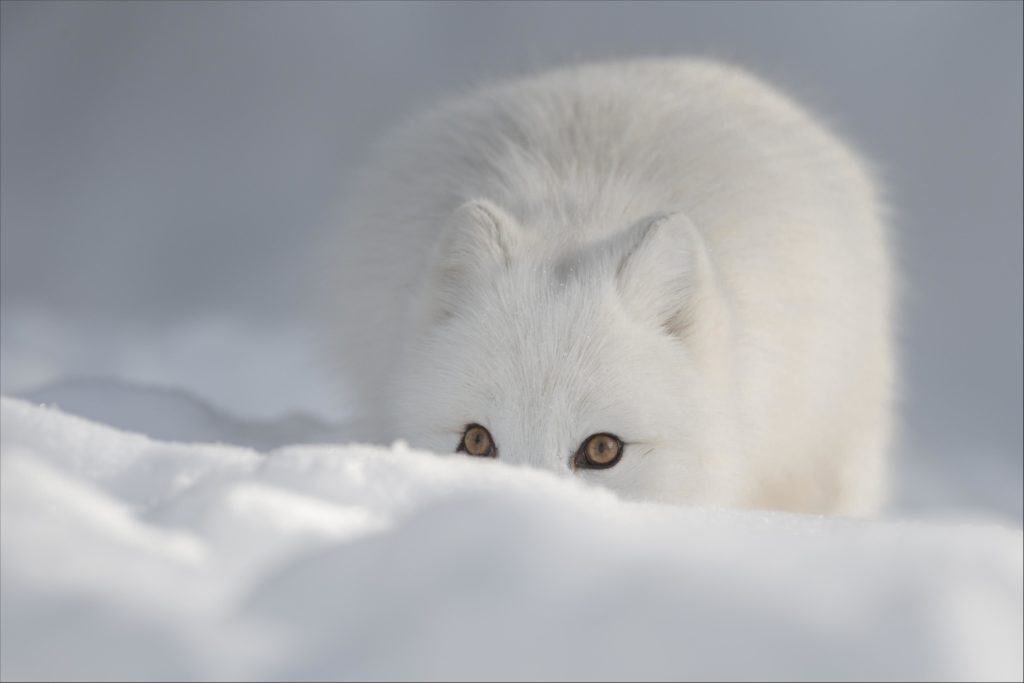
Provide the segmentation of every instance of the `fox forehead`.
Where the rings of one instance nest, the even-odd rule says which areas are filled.
[[[524,292],[522,287],[495,287],[491,291],[481,293],[475,304],[451,321],[445,341],[459,347],[463,361],[469,361],[464,368],[475,380],[485,382],[489,378],[523,388],[535,397],[550,396],[557,389],[578,383],[594,371],[593,364],[609,346],[608,334],[612,321],[608,311],[593,296],[581,291],[555,292],[545,287],[532,287],[536,292]],[[467,348],[474,350],[471,361],[466,354]],[[506,394],[508,387],[503,387],[497,393]]]

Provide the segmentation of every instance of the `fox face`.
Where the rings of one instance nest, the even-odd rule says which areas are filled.
[[[719,382],[703,355],[715,346],[715,292],[702,239],[684,214],[667,214],[645,218],[600,242],[587,244],[542,244],[536,233],[523,230],[509,214],[488,201],[473,201],[459,208],[444,229],[421,302],[419,331],[393,386],[400,433],[417,447],[541,468],[605,486],[628,498],[673,501],[722,500],[731,482],[730,468],[719,462],[729,454]]]

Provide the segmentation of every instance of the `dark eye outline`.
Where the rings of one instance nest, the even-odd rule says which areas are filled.
[[[621,459],[624,453],[625,443],[615,435],[607,432],[603,432],[593,434],[584,440],[573,457],[572,461],[573,469],[590,469],[594,470],[607,469],[616,465]],[[604,464],[592,462],[587,454],[587,447],[590,442],[599,437],[608,437],[614,440],[618,446],[618,451],[614,459]]]
[[[493,437],[487,428],[477,423],[469,423],[464,429],[458,446],[455,452],[462,452],[471,457],[483,457],[496,458],[498,454],[497,448]],[[487,452],[480,455],[471,454],[466,446],[466,436],[470,430],[475,428],[482,429],[487,435],[490,442],[490,446]]]

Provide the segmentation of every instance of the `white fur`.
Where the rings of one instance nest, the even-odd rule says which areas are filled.
[[[748,73],[719,63],[679,59],[584,65],[498,85],[444,105],[397,132],[354,194],[340,248],[331,253],[338,279],[330,292],[343,325],[334,345],[363,406],[389,417],[390,434],[438,452],[454,452],[465,424],[478,423],[490,429],[503,461],[533,465],[605,485],[630,498],[858,514],[876,510],[885,492],[885,461],[891,423],[893,360],[890,269],[886,233],[873,185],[861,161],[816,120]],[[629,444],[619,465],[605,470],[570,470],[570,458],[587,435],[611,431]]]

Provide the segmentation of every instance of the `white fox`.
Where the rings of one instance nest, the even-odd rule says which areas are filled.
[[[894,363],[890,256],[879,198],[863,162],[810,115],[761,81],[734,67],[704,60],[666,59],[575,66],[497,85],[445,104],[399,130],[353,194],[340,247],[332,251],[335,301],[341,324],[334,348],[361,405],[387,419],[388,437],[404,437],[414,446],[535,466],[598,483],[632,499],[850,514],[871,514],[883,502],[892,416]]]

